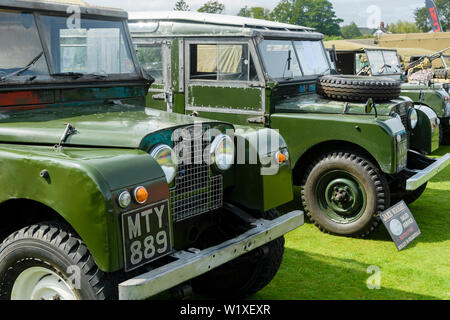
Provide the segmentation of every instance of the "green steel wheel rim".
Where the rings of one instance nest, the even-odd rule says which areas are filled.
[[[367,205],[367,197],[366,192],[363,186],[356,177],[345,171],[341,170],[336,170],[325,173],[319,180],[316,189],[316,198],[320,208],[328,218],[337,223],[346,224],[352,223],[358,220],[365,212]]]

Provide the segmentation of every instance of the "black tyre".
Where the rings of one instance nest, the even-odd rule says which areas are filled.
[[[434,72],[435,78],[440,79],[449,79],[450,75],[450,68],[446,68],[448,69],[435,69]]]
[[[417,200],[421,197],[426,190],[427,186],[428,183],[426,183],[419,188],[413,191],[405,191],[405,192],[402,197],[402,199],[396,199],[395,203],[396,202],[400,202],[402,200],[404,200],[407,205],[414,203]]]
[[[363,76],[328,75],[318,79],[317,88],[317,93],[327,98],[338,100],[360,102],[366,102],[370,97],[375,101],[387,101],[398,98],[400,96],[401,86],[399,82],[389,78],[383,78]]]
[[[285,239],[281,237],[230,262],[199,277],[192,281],[193,288],[195,292],[209,297],[222,298],[231,298],[238,299],[245,298],[254,294],[268,285],[275,276],[279,269],[283,258]],[[263,218],[270,220],[276,219],[279,215],[278,211],[274,209],[263,214]]]
[[[323,232],[341,236],[366,237],[379,225],[379,218],[378,214],[388,208],[390,203],[390,197],[389,186],[384,176],[376,166],[363,157],[347,152],[334,152],[323,156],[312,164],[307,171],[302,183],[302,202],[307,215],[314,224]]]
[[[108,289],[105,278],[105,274],[99,270],[85,244],[65,226],[51,222],[38,224],[24,228],[8,237],[0,247],[0,299],[5,300],[15,299],[22,300],[101,300],[108,298],[113,298],[112,290]]]
[[[450,145],[450,131],[446,131],[444,130],[444,126],[441,120],[440,129],[440,145]]]

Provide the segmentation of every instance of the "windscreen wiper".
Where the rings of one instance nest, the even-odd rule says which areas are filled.
[[[66,76],[76,78],[76,79],[84,77],[90,77],[98,79],[104,79],[108,78],[108,74],[104,73],[90,73],[72,72],[63,72],[59,73],[55,73],[51,75],[57,77],[62,77]]]
[[[40,53],[24,67],[16,71],[4,76],[0,78],[0,81],[4,81],[11,77],[16,76],[18,76],[30,69],[44,54],[43,50],[41,53]]]

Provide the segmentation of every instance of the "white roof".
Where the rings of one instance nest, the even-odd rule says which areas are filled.
[[[313,28],[264,20],[230,15],[214,14],[196,12],[184,11],[154,11],[152,12],[129,12],[129,20],[139,20],[137,21],[154,20],[183,21],[210,24],[224,25],[242,27],[255,27],[273,29],[282,29],[304,31],[313,31]]]

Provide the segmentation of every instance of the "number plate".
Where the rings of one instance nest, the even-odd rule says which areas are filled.
[[[122,226],[125,264],[125,271],[130,271],[157,259],[171,252],[172,248],[170,232],[169,205],[168,199],[140,210],[128,213],[122,215]]]

